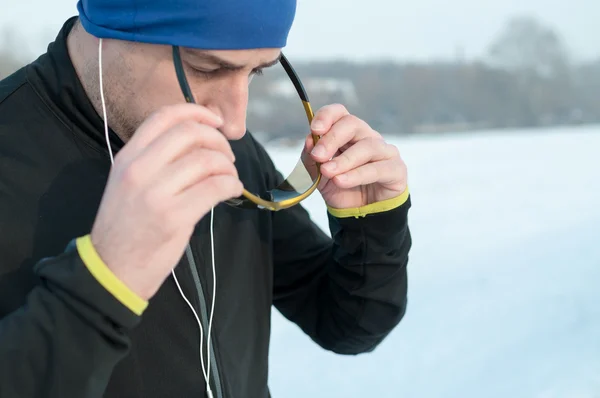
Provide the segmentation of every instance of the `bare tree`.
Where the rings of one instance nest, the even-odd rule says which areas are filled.
[[[495,65],[513,71],[532,72],[540,76],[551,77],[564,73],[569,67],[569,55],[566,47],[560,35],[550,27],[529,16],[518,16],[509,20],[497,39],[492,43],[489,49],[489,61]]]
[[[509,20],[497,38],[491,45],[489,49],[489,63],[513,73],[517,86],[517,96],[522,99],[523,112],[521,116],[525,125],[553,124],[559,121],[568,119],[570,114],[574,111],[574,85],[569,52],[560,35],[551,27],[530,16],[518,16]]]

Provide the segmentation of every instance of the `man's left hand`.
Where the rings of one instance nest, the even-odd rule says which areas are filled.
[[[308,135],[305,148],[313,160],[322,164],[321,169],[323,177],[318,189],[329,207],[340,209],[356,208],[400,196],[407,188],[407,170],[397,147],[386,142],[381,135],[370,127],[367,123],[348,112],[344,106],[336,104],[323,107],[316,113],[311,126],[312,132],[321,137],[313,149],[312,136]]]

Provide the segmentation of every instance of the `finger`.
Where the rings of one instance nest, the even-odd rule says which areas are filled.
[[[314,146],[315,146],[313,137],[312,133],[310,133],[306,136],[304,146],[304,152],[309,153],[313,150]]]
[[[342,189],[348,189],[364,185],[379,183],[385,185],[400,183],[404,177],[402,170],[402,161],[394,158],[366,164],[342,174],[336,175],[332,180],[336,186]]]
[[[209,177],[215,175],[230,175],[238,178],[238,173],[236,168],[231,159],[221,152],[208,149],[199,148],[189,152],[184,156],[167,166],[157,179],[157,184],[156,189],[160,191],[158,195],[168,198],[180,194],[192,186]]]
[[[128,168],[135,168],[138,174],[144,175],[139,182],[148,181],[163,168],[188,152],[197,148],[202,148],[209,149],[221,152],[230,159],[231,163],[235,161],[234,155],[230,145],[226,138],[219,131],[207,126],[188,121],[173,128],[165,133],[154,141],[150,146],[143,150],[139,156],[133,159],[133,163]]]
[[[190,219],[198,220],[211,208],[223,201],[240,196],[243,191],[243,186],[240,180],[236,177],[227,174],[223,175],[217,175],[211,176],[192,186],[177,196],[178,203],[177,204],[178,214],[181,218],[181,222],[188,223]]]
[[[313,137],[311,133],[310,133],[306,136],[303,149],[301,153],[301,157],[303,164],[304,162],[305,167],[312,167],[316,166],[316,162],[311,155],[311,151],[313,150],[314,146],[314,142]]]
[[[311,123],[311,129],[314,133],[319,135],[324,133],[330,129],[333,124],[334,124],[345,116],[350,114],[347,110],[343,105],[339,104],[331,104],[323,107],[316,112]]]
[[[329,131],[324,134],[311,152],[316,161],[323,163],[331,159],[336,153],[339,150],[349,143],[353,143],[369,137],[380,137],[380,135],[369,127],[367,123],[352,115],[347,115],[334,124]]]
[[[394,146],[385,142],[382,138],[369,137],[359,141],[331,160],[322,164],[321,168],[323,175],[329,178],[333,178],[337,175],[345,173],[351,170],[371,162],[375,162],[399,157],[398,149]]]
[[[145,161],[148,157],[151,162],[157,163],[162,160],[166,163],[172,162],[180,156],[187,150],[193,149],[195,147],[200,147],[217,150],[222,152],[229,157],[231,161],[235,161],[235,157],[230,144],[226,137],[219,131],[209,126],[187,121],[178,125],[171,129],[151,143],[138,157],[139,161]]]
[[[128,158],[147,146],[165,131],[177,125],[187,121],[192,121],[199,123],[206,124],[214,128],[220,127],[223,122],[220,117],[205,107],[195,104],[184,103],[176,105],[167,106],[160,109],[147,118],[139,127],[136,132],[126,145],[119,151],[117,157],[122,158]]]
[[[310,155],[310,150],[314,147],[312,134],[309,134],[306,138],[302,152],[300,158],[300,160],[303,164],[308,174],[313,181],[316,179],[319,173],[319,169],[316,162]]]

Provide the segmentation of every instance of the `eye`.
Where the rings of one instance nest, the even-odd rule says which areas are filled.
[[[258,69],[254,69],[251,73],[252,76],[262,76],[264,71],[264,69],[262,68],[256,68]]]
[[[194,74],[202,76],[207,78],[215,75],[221,72],[221,68],[213,69],[200,69],[193,67],[191,67],[192,70]]]

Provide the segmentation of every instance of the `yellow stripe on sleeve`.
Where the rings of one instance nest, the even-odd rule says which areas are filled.
[[[148,306],[148,302],[140,297],[126,286],[121,280],[116,277],[113,273],[104,263],[98,254],[94,247],[89,234],[85,236],[77,238],[76,242],[79,255],[89,271],[102,286],[124,305],[137,315],[140,316]]]
[[[382,201],[377,202],[364,206],[356,208],[338,209],[327,206],[328,210],[334,217],[341,218],[356,217],[354,218],[364,217],[367,215],[389,211],[401,206],[408,200],[409,194],[408,187],[403,193],[396,197]]]

